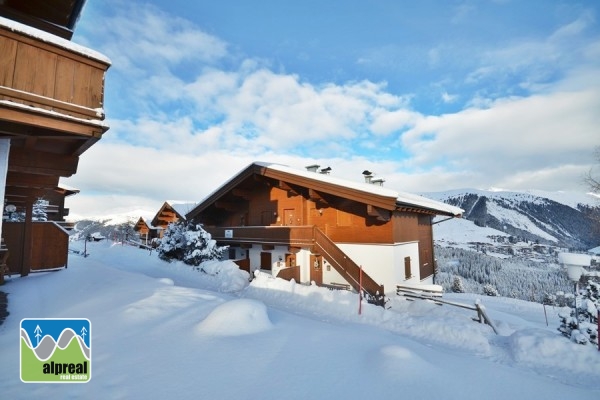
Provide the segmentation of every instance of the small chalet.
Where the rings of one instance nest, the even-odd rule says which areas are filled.
[[[174,203],[164,202],[159,210],[150,222],[141,217],[139,219],[133,229],[139,234],[141,242],[147,245],[154,239],[159,239],[163,237],[165,229],[167,228],[170,223],[175,223],[186,220],[186,213],[190,211],[195,205],[195,203]]]
[[[140,242],[145,245],[149,245],[154,238],[158,237],[157,228],[151,225],[147,220],[142,217],[140,217],[136,223],[133,228],[136,233],[138,234]]]
[[[159,210],[152,220],[151,224],[158,229],[158,238],[162,237],[165,229],[172,223],[176,223],[180,221],[186,220],[186,214],[196,205],[189,203],[173,203],[165,202]]]
[[[230,245],[228,259],[233,259],[241,268],[251,272],[258,270],[270,271],[271,275],[304,283],[314,282],[319,285],[365,291],[371,301],[381,304],[386,293],[395,293],[397,284],[433,283],[434,270],[432,220],[434,216],[461,217],[462,209],[416,195],[394,191],[383,187],[381,181],[373,182],[371,173],[364,171],[365,182],[354,182],[333,177],[324,169],[319,171],[317,166],[310,166],[304,171],[281,165],[255,162],[237,174],[202,201],[187,214],[187,219],[202,225],[220,245]]]

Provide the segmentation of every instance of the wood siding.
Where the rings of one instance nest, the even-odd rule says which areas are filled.
[[[68,256],[68,233],[54,222],[34,222],[32,225],[32,238],[30,270],[50,269],[63,267],[67,266]],[[12,273],[21,273],[21,267],[23,256],[22,251],[22,247],[25,224],[14,222],[4,222],[2,234],[9,252],[9,256],[7,264],[9,269]]]
[[[89,120],[102,120],[104,116],[98,114],[98,109],[103,109],[104,77],[108,65],[49,43],[43,42],[0,27],[0,99],[57,112],[61,114]]]
[[[421,214],[406,212],[398,212],[393,215],[394,225],[394,237],[397,242],[409,242],[418,241],[419,245],[419,264],[420,278],[423,279],[433,275],[434,271],[433,240],[433,232],[431,224],[431,216]]]
[[[361,243],[394,243],[392,223],[385,223],[367,215],[367,205],[333,197],[329,199],[333,204],[325,206],[302,195],[279,187],[259,186],[250,196],[247,200],[225,199],[217,202],[214,207],[218,209],[214,213],[211,207],[195,219],[209,226],[215,225],[226,226],[301,226],[314,225],[325,232],[334,242]],[[222,215],[223,222],[216,224],[213,219],[216,213]]]
[[[421,279],[433,275],[434,271],[433,241],[433,237],[431,221],[432,216],[421,215],[418,219],[418,230],[419,250],[420,272]]]

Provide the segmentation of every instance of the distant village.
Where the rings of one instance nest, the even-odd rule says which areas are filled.
[[[572,249],[554,245],[542,244],[515,236],[495,235],[490,235],[486,237],[491,241],[487,242],[472,241],[466,243],[459,243],[448,240],[444,243],[444,247],[460,247],[469,249],[484,254],[501,258],[510,258],[536,262],[557,263],[558,261],[557,257],[559,253],[572,251]],[[589,249],[588,253],[592,255],[592,266],[600,267],[600,247]]]

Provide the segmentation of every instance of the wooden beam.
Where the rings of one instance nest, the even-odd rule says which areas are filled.
[[[102,133],[108,130],[108,126],[95,121],[72,118],[58,114],[46,113],[39,112],[34,109],[21,108],[13,107],[9,108],[5,102],[0,105],[0,120],[4,120],[17,123],[45,128],[74,135],[94,137],[101,137]]]
[[[238,188],[234,188],[233,190],[232,188],[231,194],[236,197],[240,197],[246,200],[248,200],[250,199],[252,195],[252,191],[244,189]]]
[[[6,181],[6,186],[24,187],[28,187],[43,188],[53,189],[57,187],[59,183],[59,176],[49,175],[45,175],[31,174],[13,171],[8,171]]]
[[[278,183],[277,187],[280,189],[287,191],[289,197],[298,196],[301,192],[296,188],[283,181],[279,180]]]
[[[327,203],[327,200],[325,200],[321,193],[311,188],[309,188],[308,191],[308,195],[309,199],[315,202]]]
[[[386,222],[390,221],[391,217],[391,212],[368,204],[367,207],[367,214],[372,217],[374,217],[378,220],[381,221]]]
[[[6,186],[5,191],[5,198],[12,199],[17,202],[21,202],[28,198],[32,198],[36,199],[44,196],[50,189],[20,187]]]
[[[76,173],[79,159],[77,156],[63,155],[39,151],[27,151],[15,147],[11,147],[9,157],[8,170],[15,172],[35,174],[46,175],[51,175],[67,177]]]
[[[239,210],[239,206],[237,204],[229,202],[223,201],[217,201],[214,203],[214,207],[223,209],[227,211],[235,211]]]
[[[292,246],[288,246],[288,252],[294,254],[295,254],[299,253],[301,249],[300,247]]]

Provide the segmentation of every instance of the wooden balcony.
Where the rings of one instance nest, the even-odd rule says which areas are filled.
[[[6,191],[6,201],[17,205],[27,198],[43,197],[46,191],[56,189],[60,177],[68,177],[76,173],[79,157],[100,138],[109,128],[104,122],[104,76],[111,63],[107,58],[96,52],[50,34],[0,17],[0,139],[10,139],[10,149]]]
[[[36,36],[35,31],[30,29],[16,30],[13,25],[0,25],[0,100],[2,104],[2,120],[55,129],[61,132],[91,136],[106,130],[101,122],[104,118],[103,108],[104,94],[104,75],[110,64],[109,60],[99,54],[65,40],[46,34]]]
[[[302,246],[312,246],[313,240],[313,226],[308,226],[239,226],[235,227],[205,227],[204,229],[211,234],[213,239],[217,240],[219,243],[230,244],[256,244],[285,245],[301,247]]]

